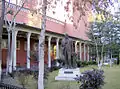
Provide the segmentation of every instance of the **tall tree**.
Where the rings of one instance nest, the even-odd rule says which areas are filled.
[[[9,14],[7,15],[5,15],[5,23],[8,33],[8,48],[7,63],[7,69],[6,74],[7,72],[12,73],[12,69],[13,67],[15,71],[16,67],[17,66],[13,65],[14,60],[12,59],[14,59],[12,55],[13,53],[13,43],[14,45],[13,41],[15,40],[12,40],[12,45],[10,49],[10,43],[11,39],[10,41],[11,36],[11,32],[14,32],[15,30],[16,25],[17,21],[16,23],[16,17],[24,6],[24,4],[25,4],[27,0],[17,0],[13,3],[15,4],[11,3],[12,1],[13,0],[9,0],[9,2],[6,2],[6,13],[7,13]],[[10,8],[10,5],[13,5],[14,7],[15,8]],[[11,16],[11,20],[9,17],[8,19],[8,15],[12,15]]]
[[[45,39],[45,35],[46,25],[46,14],[47,4],[47,0],[43,0],[42,11],[42,19],[41,30],[39,38],[39,63],[38,61],[39,65],[39,69],[38,82],[38,89],[44,89],[44,45],[45,41],[44,43]],[[39,2],[38,5],[39,7]]]
[[[107,26],[105,30],[105,31],[104,35],[105,33],[104,38],[106,38],[106,52],[107,50],[109,54],[111,59],[112,59],[112,57],[114,53],[114,52],[118,52],[116,50],[116,48],[119,49],[117,46],[119,45],[120,41],[120,28],[119,30],[120,25],[118,21],[117,23],[113,20],[115,19],[111,20],[111,21],[106,23],[106,27]],[[119,50],[118,51],[119,53]]]
[[[110,18],[112,19],[108,18],[106,19],[104,20],[106,21],[97,22],[97,21],[92,24],[90,29],[89,31],[89,35],[88,35],[91,40],[97,45],[96,48],[96,53],[99,55],[97,56],[101,55],[101,59],[103,60],[104,53],[102,52],[107,52],[105,53],[110,55],[110,57],[111,61],[112,59],[112,55],[115,51],[116,53],[116,47],[118,50],[118,47],[117,47],[120,41],[119,37],[120,35],[120,31],[119,29],[120,25],[118,21],[116,21],[112,18]],[[118,51],[119,53],[119,50]],[[98,54],[99,53],[101,54]]]
[[[48,3],[47,4],[48,1],[47,0],[43,0],[42,9],[42,18],[41,31],[39,39],[39,70],[38,85],[38,89],[44,89],[44,85],[43,80],[44,74],[43,76],[44,72],[44,45],[45,37],[46,23],[46,10]],[[102,13],[102,9],[98,9],[99,8],[99,4],[102,4],[100,5],[104,4],[104,6],[108,5],[107,0],[74,0],[74,8],[72,9],[76,10],[77,9],[80,13],[79,17],[81,18],[81,16],[83,16],[86,10],[86,6],[88,9],[87,4],[88,3],[90,3],[92,6],[94,3],[94,8],[96,8],[96,11],[99,10],[99,13],[101,11]],[[38,9],[38,13],[39,13],[40,5],[38,2],[39,9],[38,7],[37,11]],[[37,1],[40,2],[40,0]],[[70,2],[70,0],[67,1]],[[96,6],[97,3],[98,6]],[[66,8],[69,9],[68,7]],[[70,3],[66,3],[68,4]],[[66,5],[68,6],[70,5]],[[104,12],[105,14],[105,11]]]
[[[101,59],[101,64],[103,62],[104,50],[105,43],[105,39],[106,39],[104,35],[105,35],[105,30],[106,26],[105,28],[106,24],[105,26],[106,21],[102,21],[100,22],[95,22],[91,24],[93,25],[89,26],[92,28],[90,28],[88,33],[87,34],[89,38],[90,40],[91,38],[91,41],[95,44],[96,52],[96,58],[98,62],[98,65]]]
[[[5,0],[2,0],[0,3],[2,3],[1,8],[2,12],[1,10],[0,24],[0,80],[1,82],[1,77],[2,69],[1,64],[2,66],[2,35],[3,31],[4,19],[5,7]]]
[[[39,55],[39,61],[38,59],[39,63],[38,61],[39,65],[38,68],[39,66],[38,70],[39,68],[38,82],[38,89],[44,89],[44,50],[45,38],[46,24],[46,20],[47,16],[46,15],[46,11],[47,9],[51,8],[51,9],[56,7],[57,1],[59,2],[59,0],[37,0],[37,9],[35,9],[37,13],[38,14],[42,15],[42,16],[41,20],[42,18],[41,23],[41,30],[39,38],[39,53],[38,51]],[[51,4],[54,3],[54,5]],[[49,8],[47,8],[48,6]]]

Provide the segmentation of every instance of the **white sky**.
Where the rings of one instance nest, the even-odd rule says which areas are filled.
[[[109,8],[108,8],[114,16],[114,14],[116,14],[114,13],[119,11],[120,4],[120,0],[114,0],[114,7],[112,6]],[[116,3],[116,1],[117,1],[117,2]]]
[[[16,1],[17,1],[18,5],[19,4],[21,0],[10,0],[6,0],[6,1],[11,3],[16,4]]]

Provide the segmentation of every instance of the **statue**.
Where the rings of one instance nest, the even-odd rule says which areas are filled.
[[[59,70],[58,76],[55,77],[55,80],[70,80],[68,81],[75,80],[80,74],[80,70],[81,69],[77,68],[76,62],[77,58],[77,54],[74,52],[73,47],[73,42],[71,38],[66,34],[65,35],[65,36],[62,41],[61,44],[61,49],[62,57],[61,55],[62,59],[60,65],[62,65],[62,68],[60,69]]]
[[[63,66],[68,69],[69,68],[74,68],[75,66],[75,64],[73,58],[73,53],[74,55],[73,48],[73,43],[72,38],[71,40],[67,34],[65,34],[65,36],[62,41],[61,43],[62,55],[63,56],[62,59],[64,61],[63,65],[64,64]]]

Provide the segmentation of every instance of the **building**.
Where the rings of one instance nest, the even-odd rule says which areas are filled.
[[[72,5],[72,1],[68,0],[65,2],[62,2],[65,0],[61,0],[61,2],[59,2],[56,8],[57,9],[53,8],[50,11],[48,8],[47,13],[46,29],[45,42],[45,63],[47,63],[49,68],[50,66],[51,68],[51,60],[59,59],[61,55],[60,48],[61,41],[64,36],[64,33],[66,33],[73,39],[74,43],[74,51],[78,53],[79,53],[80,59],[82,61],[89,61],[89,45],[88,43],[89,39],[88,39],[86,34],[87,28],[85,24],[89,22],[87,21],[88,17],[86,16],[84,16],[84,20],[80,20],[77,30],[74,25],[74,22],[76,22],[77,24],[78,12],[74,12],[73,14]],[[38,15],[30,11],[27,7],[28,5],[28,8],[30,4],[28,4],[27,3],[26,7],[21,9],[21,10],[16,17],[16,24],[15,29],[10,31],[11,37],[11,58],[13,61],[13,68],[16,68],[16,66],[23,66],[29,68],[36,63],[36,62],[32,60],[28,60],[30,59],[30,51],[37,51],[37,45],[39,40],[39,36],[41,29],[41,15]],[[6,29],[6,25],[4,25],[3,35],[2,48],[2,67],[5,68],[7,64],[6,59],[7,61],[7,53],[8,35],[9,31]],[[15,5],[13,4],[9,4],[9,8],[7,9],[15,9]],[[10,21],[12,17],[13,16],[9,14],[6,16],[9,20]],[[64,5],[69,8],[70,9],[66,12],[64,8]],[[50,56],[52,51],[54,55]],[[70,2],[69,3],[69,6],[68,4],[66,5],[66,2]],[[60,4],[60,3],[64,3],[64,4]],[[31,4],[32,5],[34,6],[34,4]],[[33,0],[29,0],[31,1]]]

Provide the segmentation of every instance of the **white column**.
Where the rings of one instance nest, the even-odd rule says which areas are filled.
[[[82,43],[79,43],[79,47],[80,53],[80,59],[82,62],[82,48],[81,47]]]
[[[51,68],[51,54],[50,56],[51,52],[50,54],[51,50],[51,37],[49,37],[48,40],[48,67]]]
[[[56,43],[56,59],[59,59],[59,38],[57,38]]]
[[[27,33],[27,68],[30,68],[30,39],[31,33],[29,33],[31,32]]]
[[[86,61],[86,51],[85,42],[84,45],[84,61]]]
[[[15,30],[12,30],[12,48],[11,48],[11,62],[12,62],[11,64],[13,63],[13,70],[16,70],[16,43],[18,43],[16,42],[17,33],[19,32]],[[13,62],[12,61],[13,61]],[[11,67],[12,67],[12,66]],[[11,71],[12,71],[12,70]]]
[[[78,42],[76,40],[75,45],[75,53],[77,53],[78,49],[77,48],[77,44]]]

